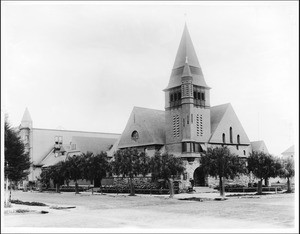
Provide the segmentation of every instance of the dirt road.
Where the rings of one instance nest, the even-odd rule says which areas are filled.
[[[184,201],[176,199],[169,199],[165,197],[153,196],[137,196],[131,197],[127,195],[92,195],[89,193],[83,193],[79,195],[72,193],[60,193],[62,194],[49,193],[27,192],[15,191],[12,195],[12,199],[18,199],[24,201],[33,201],[46,203],[47,205],[66,206],[77,206],[73,209],[54,210],[47,207],[38,207],[19,205],[14,205],[14,208],[23,208],[34,210],[44,210],[50,212],[46,214],[39,214],[35,213],[27,214],[9,214],[4,216],[4,227],[8,227],[73,228],[103,228],[124,230],[124,228],[161,229],[166,230],[173,229],[180,230],[187,229],[191,231],[211,229],[242,229],[246,230],[263,229],[289,229],[294,227],[294,194],[287,194],[267,195],[254,198],[240,198],[232,197],[225,201],[205,201],[201,202],[193,201]]]

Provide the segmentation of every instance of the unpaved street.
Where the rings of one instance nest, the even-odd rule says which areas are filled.
[[[69,228],[116,228],[171,229],[188,229],[192,230],[203,229],[244,229],[248,230],[259,229],[285,229],[294,227],[294,194],[281,194],[267,195],[253,198],[231,197],[225,201],[220,201],[206,200],[202,202],[192,201],[184,201],[176,199],[176,194],[174,199],[169,199],[165,196],[161,196],[139,195],[131,197],[126,194],[120,195],[105,194],[107,195],[84,193],[77,195],[73,193],[45,193],[14,191],[12,195],[12,199],[18,199],[22,201],[33,201],[46,203],[47,205],[66,206],[76,206],[76,208],[59,210],[51,209],[48,207],[39,207],[19,205],[13,204],[14,208],[18,208],[34,210],[44,210],[50,212],[46,214],[29,213],[25,214],[5,214],[2,227],[40,227]],[[194,196],[205,196],[205,194],[195,194]]]

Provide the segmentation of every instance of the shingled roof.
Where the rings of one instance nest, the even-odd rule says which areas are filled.
[[[118,148],[132,147],[146,145],[165,145],[165,112],[161,110],[158,110],[138,107],[134,107],[126,126],[121,136]],[[131,136],[134,131],[137,131],[138,135],[138,139],[134,140]]]
[[[224,104],[216,106],[212,106],[210,109],[211,113],[210,112],[211,118],[211,134],[212,136],[216,129],[223,117],[226,111],[230,104],[229,103],[225,103],[227,104]]]
[[[294,153],[295,152],[294,145],[292,145],[292,146],[288,148],[288,149],[283,152],[282,151],[282,155]]]
[[[32,119],[29,112],[27,106],[26,108],[21,121],[21,127],[26,127],[31,128],[32,126]]]
[[[209,88],[206,83],[195,51],[187,26],[185,25],[178,50],[176,56],[171,75],[169,81],[169,83],[166,89],[168,89],[182,85],[181,84],[181,79],[186,61],[188,60],[188,62],[189,68],[193,78],[193,84],[195,85]]]
[[[268,153],[268,150],[264,142],[265,141],[259,140],[261,141],[252,141],[251,143],[252,151],[263,152]]]
[[[89,137],[81,137],[77,136],[72,138],[72,143],[75,144],[76,144],[76,150],[78,150],[82,152],[83,153],[92,152],[93,154],[97,154],[102,152],[101,151],[105,152],[109,150],[114,144],[117,140],[117,139],[113,138],[109,138]]]

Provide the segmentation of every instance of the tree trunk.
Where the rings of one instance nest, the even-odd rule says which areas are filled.
[[[101,180],[103,179],[100,179],[100,187],[101,195],[103,195],[102,185]]]
[[[59,185],[60,184],[56,183],[56,192],[59,193],[60,193]]]
[[[10,187],[9,191],[10,189],[9,196],[9,200],[8,201],[10,205],[11,200],[12,188],[11,181],[10,183]]]
[[[76,179],[75,184],[75,194],[79,194],[78,188],[78,184]]]
[[[291,178],[287,177],[287,192],[290,193],[292,192],[291,187],[290,179]]]
[[[169,187],[170,194],[169,198],[173,198],[174,196],[174,190],[173,179],[168,179]]]
[[[262,193],[262,183],[263,179],[259,180],[258,183],[257,194],[261,195]]]
[[[263,179],[265,180],[265,186],[269,186],[269,179],[267,178]]]
[[[9,207],[10,205],[9,197],[8,192],[8,178],[6,178],[6,185],[5,200],[5,207]]]
[[[225,196],[225,192],[224,183],[223,177],[219,176],[219,182],[220,196],[224,197]]]
[[[131,176],[130,179],[130,196],[134,196],[135,194],[133,182],[133,178]]]

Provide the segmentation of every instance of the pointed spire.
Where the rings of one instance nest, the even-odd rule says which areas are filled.
[[[200,68],[200,65],[195,51],[194,48],[186,23],[185,22],[184,30],[181,39],[180,43],[175,60],[174,64],[173,69],[181,67],[185,65],[185,60],[187,56],[189,59],[189,65],[192,66]]]
[[[27,106],[23,115],[23,117],[21,123],[21,127],[24,128],[31,128],[32,126],[32,120],[29,112]]]
[[[183,71],[181,78],[182,77],[192,77],[192,76],[188,62],[188,57],[186,57],[185,65]]]
[[[201,86],[203,87],[210,88],[206,83],[195,51],[193,45],[191,38],[188,31],[187,24],[185,24],[183,32],[177,53],[172,71],[169,81],[168,85],[165,90],[176,87],[181,85],[181,77],[184,75],[188,74],[188,75],[192,74],[193,80],[193,84],[197,86]]]

